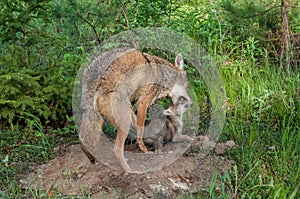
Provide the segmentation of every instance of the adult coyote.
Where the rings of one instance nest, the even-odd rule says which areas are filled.
[[[141,150],[146,153],[148,152],[143,142],[144,124],[148,106],[158,99],[168,96],[172,97],[172,102],[175,104],[178,98],[182,96],[187,99],[187,105],[191,106],[192,102],[187,91],[188,83],[183,66],[183,59],[180,53],[176,56],[174,65],[159,57],[140,52],[136,49],[130,48],[122,48],[104,53],[94,60],[88,68],[83,72],[81,81],[82,87],[81,110],[81,120],[79,137],[83,151],[92,159],[97,151],[97,145],[100,141],[103,123],[103,117],[115,127],[117,128],[117,135],[113,151],[121,166],[125,172],[132,173],[136,173],[129,166],[124,156],[124,144],[128,134],[132,120],[135,115],[132,106],[136,104],[137,116],[137,141]]]

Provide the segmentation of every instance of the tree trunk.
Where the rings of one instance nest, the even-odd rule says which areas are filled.
[[[288,24],[287,9],[287,0],[281,0],[281,7],[282,25],[282,45],[281,58],[281,62],[285,67],[288,72],[290,68],[290,36]]]
[[[28,14],[29,6],[29,1],[26,1],[25,4],[25,11],[23,12],[26,12],[25,18],[26,20],[25,19],[24,30],[24,41],[25,57],[25,62],[28,66],[29,63],[28,62],[29,51],[28,53],[28,26],[29,20],[28,22],[29,18]]]

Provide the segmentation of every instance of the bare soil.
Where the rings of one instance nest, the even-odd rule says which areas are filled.
[[[182,195],[188,193],[198,193],[207,188],[208,188],[214,169],[221,175],[228,170],[233,163],[222,156],[228,149],[232,148],[232,143],[220,143],[215,146],[215,153],[201,154],[200,152],[203,146],[203,139],[196,139],[191,145],[184,155],[172,163],[158,170],[141,174],[127,174],[120,170],[115,170],[99,162],[93,164],[82,151],[78,144],[71,145],[63,147],[59,147],[58,156],[54,159],[43,165],[38,166],[28,175],[22,180],[25,188],[30,186],[46,190],[50,195],[56,192],[60,192],[64,195],[90,195],[94,198],[115,198],[119,197],[136,198],[174,198],[174,196]],[[135,151],[139,151],[136,145],[126,146],[126,150]]]

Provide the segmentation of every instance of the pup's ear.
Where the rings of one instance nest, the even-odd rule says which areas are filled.
[[[184,65],[183,67],[184,63],[183,61],[182,54],[180,53],[178,53],[175,59],[175,64],[174,65],[182,71],[184,71]]]
[[[172,111],[171,110],[170,108],[163,110],[163,114],[166,115],[170,115]]]

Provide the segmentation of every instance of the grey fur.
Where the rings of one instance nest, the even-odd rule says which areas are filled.
[[[149,145],[153,145],[156,153],[160,153],[164,144],[173,141],[175,137],[177,138],[181,137],[182,138],[175,141],[190,141],[193,139],[185,135],[181,135],[182,131],[183,125],[182,117],[184,112],[187,108],[186,104],[186,100],[182,98],[179,98],[175,105],[171,104],[167,109],[163,111],[163,115],[148,122],[145,126],[144,143]]]

